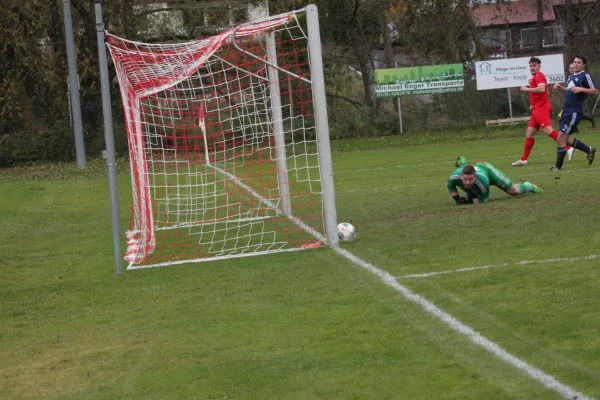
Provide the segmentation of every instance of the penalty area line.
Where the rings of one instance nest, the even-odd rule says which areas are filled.
[[[339,193],[351,193],[374,192],[389,190],[394,190],[412,187],[423,187],[440,186],[439,180],[431,180],[425,180],[421,183],[417,184],[411,184],[387,186],[380,188],[356,189],[349,189],[347,190],[341,189],[335,191]],[[560,175],[572,173],[591,172],[600,170],[600,167],[583,167],[585,168],[565,169],[553,174],[560,179]],[[552,175],[552,172],[536,172],[520,175],[511,173],[511,175],[517,176],[518,180],[514,179],[513,182],[525,181],[528,177],[547,175]]]
[[[447,161],[443,162],[436,162],[413,164],[395,165],[391,166],[381,167],[366,168],[354,169],[349,169],[335,170],[334,173],[348,173],[359,172],[380,170],[387,169],[395,169],[412,168],[426,166],[437,166],[441,165],[454,164],[455,161]],[[502,159],[519,157],[522,155],[509,155],[507,156],[501,156],[491,157],[494,159]],[[539,154],[547,154],[541,152]]]
[[[335,252],[364,269],[376,276],[388,286],[400,293],[408,300],[417,304],[428,313],[445,323],[455,331],[465,336],[473,343],[484,349],[494,356],[522,372],[541,384],[546,388],[555,391],[561,395],[566,399],[591,400],[591,398],[560,382],[552,376],[520,359],[505,350],[470,327],[461,322],[451,315],[437,307],[433,303],[421,296],[413,292],[405,286],[399,283],[397,279],[384,270],[380,269],[365,261],[355,256],[348,251],[339,247],[331,247]]]
[[[461,268],[453,270],[435,271],[435,272],[416,274],[412,274],[396,277],[396,279],[404,279],[425,278],[440,275],[452,274],[456,273],[497,268],[515,266],[519,266],[535,264],[546,264],[564,261],[565,262],[571,262],[587,260],[592,260],[600,258],[600,255],[593,255],[582,257],[568,257],[539,260],[528,260],[511,263],[477,266],[473,267]]]

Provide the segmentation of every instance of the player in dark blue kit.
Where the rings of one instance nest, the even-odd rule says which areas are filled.
[[[577,127],[582,118],[583,112],[583,103],[588,95],[598,95],[598,90],[591,75],[585,72],[586,58],[580,55],[575,55],[573,65],[574,72],[568,77],[566,88],[557,84],[553,87],[562,91],[565,95],[563,106],[562,117],[560,121],[559,134],[557,142],[557,161],[550,171],[558,171],[562,169],[565,156],[567,152],[567,144],[586,153],[588,161],[588,166],[592,164],[594,160],[596,149],[588,146],[579,140],[569,136]]]
[[[589,121],[592,125],[592,129],[596,127],[596,117],[592,115],[588,114],[584,111],[581,119]],[[571,63],[569,67],[569,75],[573,74],[574,72],[574,67],[572,63]],[[558,116],[559,120],[562,118],[562,108]],[[576,133],[579,131],[575,130],[571,133]],[[571,156],[571,154],[567,153]],[[574,151],[574,148],[570,148],[573,149]]]

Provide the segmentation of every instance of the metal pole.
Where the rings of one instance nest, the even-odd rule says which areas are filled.
[[[118,196],[117,175],[113,130],[112,113],[111,109],[108,66],[105,44],[105,39],[101,0],[95,0],[95,11],[100,74],[101,82],[102,99],[104,120],[104,130],[107,158],[109,187],[112,219],[113,248],[114,252],[116,275],[123,274],[122,263],[122,256],[120,244],[120,236],[121,232],[120,223],[120,213]]]
[[[70,83],[68,83],[68,94],[67,92],[68,108],[70,124],[71,128],[73,128],[73,118],[71,100],[71,94]]]
[[[403,134],[403,128],[402,111],[401,100],[401,96],[397,96],[398,112],[399,118],[399,122],[400,134]],[[397,69],[398,65],[397,61],[395,61],[395,62],[395,66]]]
[[[321,179],[323,194],[324,219],[327,241],[330,246],[338,246],[339,240],[337,229],[337,219],[330,143],[324,78],[318,12],[317,7],[312,4],[306,7],[307,19],[307,26],[309,41],[309,48],[312,82],[312,86],[319,159]]]
[[[398,106],[399,122],[400,130],[400,134],[403,134],[403,128],[402,111],[401,98],[399,95],[397,98]]]
[[[509,114],[511,122],[512,122],[513,118],[512,102],[510,88],[507,88],[508,101],[509,107]]]
[[[270,65],[268,68],[269,84],[271,107],[271,114],[273,127],[277,165],[278,182],[280,199],[282,203],[281,208],[285,216],[291,216],[291,208],[288,173],[284,132],[281,105],[280,88],[279,71]],[[267,61],[272,65],[277,67],[277,58],[275,37],[273,32],[267,33],[265,42],[267,54]]]
[[[70,0],[63,0],[63,15],[65,31],[66,44],[69,82],[71,98],[72,113],[75,141],[77,167],[81,168],[85,168],[86,164],[85,151],[83,133],[81,114],[77,68],[72,23]]]
[[[592,114],[590,115],[594,116],[596,108],[597,108],[600,98],[600,93],[598,96],[597,94],[597,97],[596,101],[592,110]]]

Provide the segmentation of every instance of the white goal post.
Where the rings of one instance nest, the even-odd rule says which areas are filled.
[[[132,215],[127,237],[126,261],[131,269],[298,250],[325,245],[338,246],[337,222],[320,38],[317,7],[311,4],[304,9],[242,24],[213,37],[182,43],[143,43],[126,40],[106,32],[106,41],[117,72],[128,137],[132,187]]]

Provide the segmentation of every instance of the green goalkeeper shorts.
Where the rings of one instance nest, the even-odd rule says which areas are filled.
[[[490,184],[495,186],[506,192],[512,187],[513,183],[511,179],[508,176],[491,164],[486,162],[486,166],[488,167],[489,174],[489,180]]]

